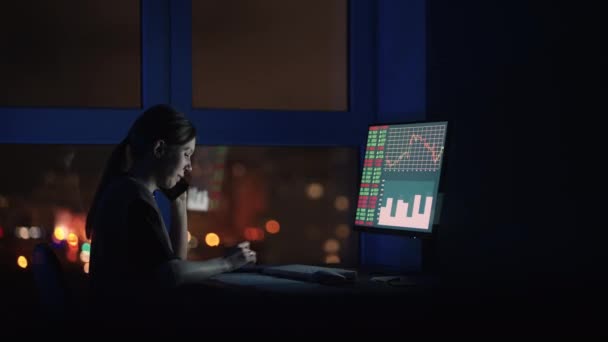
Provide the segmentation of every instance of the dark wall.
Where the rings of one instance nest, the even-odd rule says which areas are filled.
[[[559,285],[571,285],[577,280],[567,276],[581,270],[581,240],[575,238],[575,232],[588,228],[575,223],[578,219],[576,197],[569,196],[569,177],[573,166],[567,160],[569,152],[563,145],[565,97],[562,86],[567,72],[562,63],[566,49],[562,44],[567,24],[565,15],[554,4],[510,1],[458,1],[431,0],[428,9],[428,119],[449,119],[451,133],[446,159],[445,189],[447,196],[438,238],[440,265],[444,270],[471,273],[480,277],[489,277],[516,283],[513,274],[555,285],[555,277],[561,277]]]

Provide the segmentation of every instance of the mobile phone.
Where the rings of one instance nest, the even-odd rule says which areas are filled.
[[[187,180],[183,178],[181,178],[174,187],[173,187],[169,189],[161,189],[161,190],[166,197],[171,201],[173,201],[189,189],[189,184]]]

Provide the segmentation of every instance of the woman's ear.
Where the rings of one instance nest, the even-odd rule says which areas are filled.
[[[165,140],[157,140],[155,144],[154,143],[154,148],[153,152],[155,157],[158,158],[160,158],[165,154],[166,150],[166,143],[163,141]]]

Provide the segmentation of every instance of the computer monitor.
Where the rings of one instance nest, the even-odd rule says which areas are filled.
[[[439,186],[446,145],[447,121],[428,122],[419,122],[373,125],[369,126],[361,176],[359,184],[359,192],[354,228],[361,231],[389,233],[427,237],[431,237],[438,214]]]

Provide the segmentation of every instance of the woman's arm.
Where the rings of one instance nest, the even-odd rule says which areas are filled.
[[[188,242],[187,219],[187,192],[184,193],[171,202],[171,226],[169,235],[174,253],[179,258],[183,260],[187,259]]]
[[[230,271],[232,268],[228,261],[223,258],[217,258],[201,261],[192,261],[176,259],[169,261],[160,267],[161,276],[170,282],[166,285],[173,286],[179,286],[179,285],[196,283],[207,279],[215,275]]]
[[[169,286],[177,286],[190,283],[190,284],[200,282],[218,274],[235,270],[243,266],[248,263],[255,263],[257,258],[256,253],[249,248],[249,243],[245,242],[238,245],[238,250],[229,256],[224,258],[217,258],[200,261],[191,261],[180,259],[174,259],[162,264],[158,271],[164,283]]]

